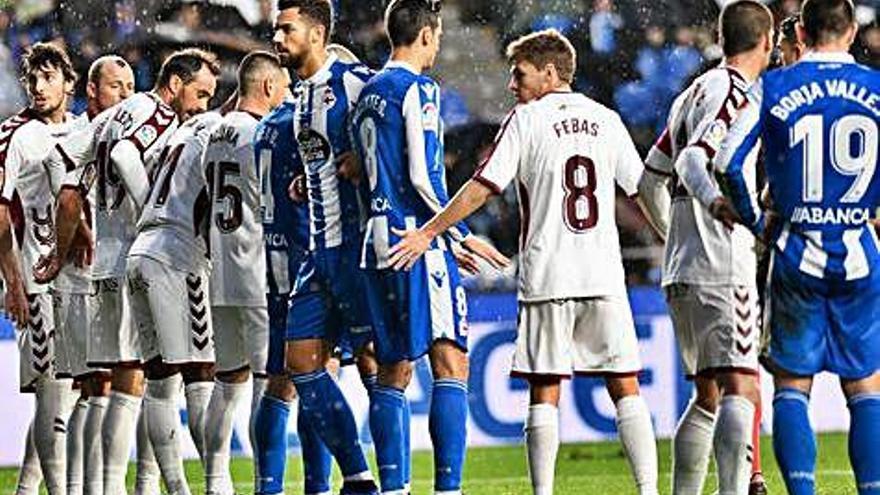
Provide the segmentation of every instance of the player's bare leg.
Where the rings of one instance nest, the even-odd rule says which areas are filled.
[[[559,445],[559,428],[558,405],[560,393],[560,377],[551,375],[532,375],[528,377],[530,397],[530,404],[525,429],[529,472],[534,495],[549,495],[553,494],[556,461]]]
[[[713,378],[699,375],[694,378],[695,394],[684,413],[680,419],[673,437],[673,464],[672,487],[674,495],[697,495],[702,494],[710,460],[717,408],[720,400],[719,390]]]
[[[640,394],[637,376],[633,374],[625,375],[607,375],[605,379],[608,392],[617,409],[616,422],[620,439],[634,476],[640,495],[656,495],[658,491],[658,473],[656,443],[650,412],[646,403]]]
[[[33,437],[33,418],[26,437],[24,458],[19,473],[15,495],[38,495],[40,484],[43,478],[37,453]]]
[[[755,411],[759,396],[753,373],[737,371],[725,371],[716,373],[716,378],[721,394],[714,437],[714,450],[718,468],[719,488],[719,495],[735,495],[747,493],[750,480],[752,433]]]
[[[795,495],[815,493],[815,469],[817,450],[815,437],[808,415],[808,407],[813,380],[812,377],[794,376],[779,370],[773,370],[774,376],[775,393],[773,403],[774,412],[773,419],[773,447],[779,467],[789,493]]]
[[[850,412],[849,447],[850,461],[854,472],[859,493],[870,493],[880,487],[880,453],[876,447],[876,440],[880,435],[880,372],[875,372],[872,376],[859,380],[841,380],[842,389],[847,399]]]
[[[429,354],[434,380],[433,384],[429,422],[429,427],[434,450],[435,484],[435,493],[452,494],[460,494],[466,450],[466,431],[468,412],[467,387],[469,372],[467,353],[450,340],[437,340],[431,347]]]
[[[761,452],[761,437],[762,405],[760,375],[756,375],[755,380],[758,391],[758,400],[755,411],[752,436],[752,467],[750,484],[749,489],[749,495],[767,495],[767,490],[765,480],[762,473]]]
[[[188,363],[180,367],[183,379],[188,416],[188,427],[204,467],[206,454],[205,439],[207,408],[211,398],[214,387],[214,378],[215,372],[213,363]]]
[[[168,493],[172,495],[189,495],[189,489],[185,476],[178,438],[180,425],[177,403],[182,385],[182,378],[178,366],[168,365],[161,362],[161,358],[157,357],[146,364],[145,369],[147,379],[144,400],[144,410],[147,433],[155,454]]]
[[[216,373],[214,388],[207,410],[207,418],[205,422],[205,460],[206,494],[215,494],[230,495],[234,493],[233,481],[229,470],[230,454],[230,444],[232,433],[234,413],[245,398],[248,379],[251,374],[249,366],[246,365],[240,369]]]

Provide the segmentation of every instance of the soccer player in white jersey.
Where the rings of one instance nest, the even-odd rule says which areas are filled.
[[[266,266],[260,210],[260,186],[259,171],[255,165],[254,136],[259,121],[268,113],[283,102],[288,93],[290,78],[275,54],[259,51],[248,54],[241,63],[238,73],[238,100],[234,109],[225,115],[211,135],[203,160],[204,173],[208,178],[208,199],[211,213],[208,223],[210,254],[213,268],[210,280],[210,296],[216,358],[216,380],[206,423],[206,446],[205,469],[208,494],[233,495],[235,491],[229,471],[230,445],[233,416],[247,392],[249,375],[254,377],[251,410],[255,409],[266,386],[266,369],[269,347],[269,327],[266,293]]]
[[[648,172],[671,182],[672,205],[662,283],[665,289],[686,373],[694,380],[697,393],[680,420],[673,441],[673,494],[701,494],[713,445],[719,473],[719,489],[722,494],[744,493],[749,490],[753,444],[759,449],[758,439],[760,393],[757,387],[759,340],[759,309],[756,276],[755,241],[746,228],[714,220],[712,210],[733,210],[729,202],[723,197],[712,173],[712,160],[751,84],[769,64],[773,46],[773,19],[769,9],[756,0],[743,0],[727,4],[720,15],[719,26],[725,58],[721,65],[698,78],[673,104],[667,127],[647,157]],[[753,192],[756,187],[756,153],[750,157],[747,171]],[[758,472],[753,491],[760,494],[764,483]]]
[[[554,467],[558,448],[558,407],[560,380],[577,373],[604,376],[609,394],[616,406],[619,435],[641,494],[657,494],[657,457],[650,412],[639,392],[637,376],[641,367],[634,324],[627,297],[615,219],[615,183],[629,195],[653,189],[653,184],[643,180],[643,164],[618,114],[571,90],[575,65],[575,52],[568,40],[554,29],[529,34],[508,46],[508,56],[512,67],[509,89],[516,94],[519,103],[504,122],[491,155],[445,209],[418,230],[399,233],[405,238],[391,249],[391,262],[396,268],[410,267],[438,235],[477,209],[515,179],[522,213],[521,250],[519,257],[519,330],[511,373],[529,380],[531,401],[526,428],[529,464],[534,494],[553,494]]]
[[[66,426],[70,410],[72,379],[64,377],[55,364],[61,345],[56,342],[53,306],[49,288],[34,282],[31,269],[39,257],[50,252],[54,245],[53,206],[51,199],[50,175],[42,163],[58,139],[68,132],[71,119],[65,108],[77,77],[69,58],[63,49],[51,44],[39,43],[25,55],[22,71],[22,80],[26,86],[30,100],[30,106],[0,126],[0,260],[7,291],[7,310],[21,331],[19,335],[20,361],[20,385],[22,392],[36,393],[36,409],[31,433],[49,495],[66,493]]]
[[[43,260],[35,274],[36,280],[48,282],[55,278],[66,259],[82,213],[83,202],[92,187],[96,187],[96,261],[91,271],[97,287],[95,316],[88,351],[89,364],[104,364],[112,368],[112,391],[102,431],[104,455],[104,493],[116,495],[125,490],[124,480],[131,437],[144,392],[143,358],[136,329],[131,326],[125,275],[126,258],[136,233],[136,221],[149,192],[148,174],[154,167],[165,144],[180,122],[205,111],[215,88],[218,71],[212,54],[188,48],[173,54],[162,64],[154,91],[134,95],[95,119],[93,137],[63,150],[77,168],[68,174],[58,200],[58,218],[56,222],[57,246],[53,254]],[[161,402],[171,391],[151,362],[150,377],[159,378],[148,393],[149,399]],[[210,397],[210,388],[191,401],[188,393],[188,409],[203,411]],[[210,373],[197,377],[210,385]],[[191,421],[204,415],[196,413],[189,416]],[[193,426],[190,431],[204,430]]]

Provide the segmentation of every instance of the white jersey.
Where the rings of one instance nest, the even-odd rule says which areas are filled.
[[[207,266],[207,249],[202,227],[209,210],[207,186],[203,165],[203,157],[212,131],[222,119],[219,113],[208,112],[190,119],[179,128],[168,141],[162,153],[162,158],[154,176],[153,185],[137,226],[138,234],[129,252],[129,256],[142,255],[161,261],[179,270],[191,273],[201,272]]]
[[[92,269],[93,278],[98,279],[124,276],[128,251],[136,235],[136,223],[149,192],[149,175],[166,143],[178,125],[177,115],[153,93],[138,93],[101,114],[93,123],[94,133],[89,141],[64,150],[68,158],[77,166],[65,179],[65,185],[79,188],[84,196],[95,187],[95,219],[96,259]]]
[[[474,179],[499,192],[516,177],[522,220],[519,263],[519,298],[526,302],[625,294],[624,273],[615,218],[615,183],[629,195],[636,194],[644,166],[627,131],[617,113],[578,93],[557,92],[516,108],[511,112],[498,135],[493,152],[475,175]]]
[[[744,227],[737,224],[732,232],[712,217],[707,208],[691,195],[676,171],[676,160],[683,149],[690,146],[702,147],[710,161],[708,173],[712,181],[716,181],[711,162],[725,137],[739,107],[745,101],[749,83],[733,68],[721,66],[705,73],[676,99],[671,109],[666,129],[649,153],[646,162],[650,170],[671,178],[672,208],[666,244],[662,284],[684,283],[698,285],[723,285],[754,286],[756,282],[756,256],[754,252],[754,236]],[[756,186],[756,152],[747,161],[745,173],[753,194]]]
[[[48,255],[53,249],[56,241],[54,223],[55,213],[49,171],[42,163],[53,149],[57,140],[63,138],[70,128],[71,121],[60,124],[47,124],[40,120],[28,109],[8,119],[0,125],[0,183],[2,187],[0,202],[8,206],[14,232],[14,241],[20,251],[24,284],[28,294],[46,293],[50,286],[36,283],[33,278],[33,267],[43,255]]]
[[[266,306],[266,270],[262,226],[259,215],[260,207],[260,185],[255,160],[253,141],[259,118],[246,112],[234,111],[225,116],[221,124],[214,129],[204,159],[205,172],[208,179],[211,210],[211,218],[209,222],[209,246],[212,265],[210,298],[213,306]]]

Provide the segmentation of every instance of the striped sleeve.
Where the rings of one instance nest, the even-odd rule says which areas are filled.
[[[666,127],[650,150],[645,161],[645,168],[654,173],[666,177],[672,177],[673,163],[672,159],[673,153],[672,140],[670,132],[668,127]]]
[[[695,138],[689,145],[698,147],[703,149],[710,160],[714,158],[737,115],[739,109],[746,101],[747,83],[736,73],[729,69],[725,71],[718,71],[720,77],[715,77],[708,81],[701,89],[691,110],[692,114],[691,118],[697,123],[692,134]]]

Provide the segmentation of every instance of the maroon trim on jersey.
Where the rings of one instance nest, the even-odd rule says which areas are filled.
[[[568,380],[572,378],[571,374],[543,373],[537,373],[520,371],[512,370],[509,376],[513,378],[522,378],[527,380],[530,378],[554,378],[562,380]]]
[[[68,172],[75,170],[76,164],[69,156],[59,142],[55,147],[55,148],[59,153],[65,166],[65,171]]]
[[[507,129],[509,124],[516,112],[516,108],[514,108],[506,116],[489,152],[486,157],[475,170],[473,178],[487,186],[499,195],[502,190],[490,180],[482,177],[482,173],[495,152],[498,144],[502,138],[504,133]]]
[[[671,158],[673,153],[671,137],[670,137],[668,126],[667,125],[653,146],[660,151],[669,158]]]
[[[522,182],[518,181],[519,204],[520,210],[520,250],[523,250],[528,239],[531,212],[530,209],[530,200],[527,188],[525,186]]]
[[[478,175],[473,177],[474,181],[483,185],[490,189],[494,194],[498,195],[502,193],[502,191],[499,186],[490,180],[484,177]]]
[[[574,371],[574,375],[580,377],[595,377],[599,376],[604,377],[627,377],[638,376],[644,371],[640,369],[641,370],[619,372],[613,371]]]
[[[747,100],[746,95],[743,89],[739,88],[734,79],[738,80],[743,84],[747,84],[742,76],[735,70],[727,68],[727,72],[730,78],[728,92],[715,117],[712,126],[716,122],[720,121],[729,129],[735,117],[735,113],[743,104]],[[709,159],[713,159],[717,151],[709,143],[705,142],[702,136],[694,145],[703,148],[706,152]]]
[[[125,139],[133,143],[139,151],[142,159],[145,152],[161,135],[168,130],[175,121],[177,117],[173,110],[156,98],[156,108],[151,116],[139,127]],[[153,138],[151,143],[149,143],[145,146],[137,136],[147,127],[152,127],[156,134]]]
[[[10,144],[15,133],[27,123],[35,118],[33,112],[28,108],[11,117],[0,124],[0,169],[5,170],[5,164]],[[5,176],[0,182],[0,188],[5,184]]]
[[[25,216],[21,199],[17,191],[16,190],[13,194],[12,200],[7,203],[9,210],[9,214],[13,228],[14,234],[19,246],[23,246],[24,240],[26,216]]]
[[[659,169],[652,166],[646,163],[645,165],[645,169],[653,173],[666,177],[673,177],[673,174]]]

